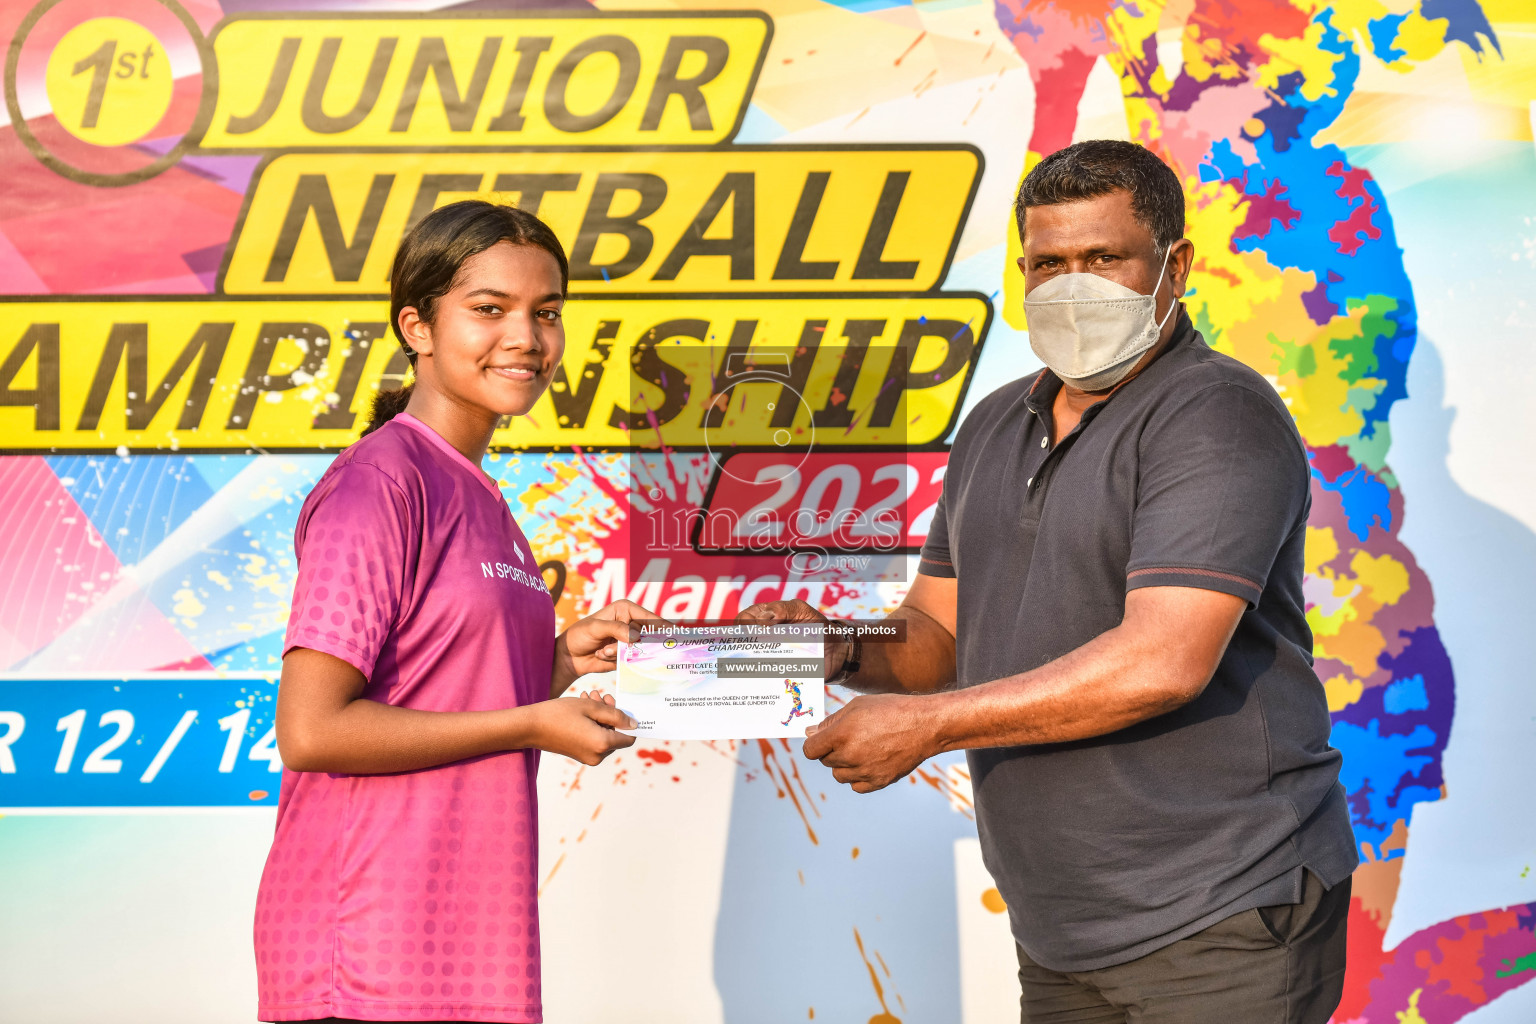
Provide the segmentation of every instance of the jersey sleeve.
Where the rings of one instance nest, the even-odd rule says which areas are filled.
[[[954,568],[947,525],[946,494],[942,492],[935,507],[927,536],[921,551],[918,569],[920,574],[943,578],[955,578],[957,574]]]
[[[1245,387],[1220,383],[1200,390],[1149,426],[1143,437],[1126,588],[1181,586],[1224,592],[1257,605],[1282,544],[1305,521],[1309,500],[1309,473],[1304,449],[1292,423],[1277,404]]]
[[[283,653],[300,646],[332,655],[356,667],[366,678],[371,676],[385,638],[396,623],[403,603],[403,581],[409,542],[409,514],[404,492],[383,472],[370,464],[352,463],[342,467],[318,485],[302,515],[296,532],[297,576]]]

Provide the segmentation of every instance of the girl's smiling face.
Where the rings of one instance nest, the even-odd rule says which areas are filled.
[[[503,241],[464,261],[449,291],[437,301],[432,324],[422,320],[416,306],[401,308],[398,327],[417,356],[416,371],[417,388],[429,389],[456,406],[496,417],[526,415],[547,388],[564,353],[563,299],[559,266],[553,256],[540,247]]]

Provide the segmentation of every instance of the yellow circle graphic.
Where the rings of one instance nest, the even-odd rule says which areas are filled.
[[[100,17],[83,22],[66,33],[49,57],[45,78],[46,90],[55,117],[68,132],[84,141],[101,146],[121,146],[146,137],[160,122],[171,105],[173,86],[171,67],[163,45],[150,31],[134,21],[112,17]]]

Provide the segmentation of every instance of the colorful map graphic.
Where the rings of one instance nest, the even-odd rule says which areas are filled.
[[[1308,532],[1306,589],[1319,673],[1326,686],[1362,859],[1350,921],[1350,968],[1336,1022],[1450,1022],[1535,976],[1536,904],[1493,910],[1426,928],[1389,953],[1381,950],[1407,845],[1412,806],[1443,795],[1441,764],[1454,708],[1455,680],[1434,623],[1431,586],[1398,538],[1404,506],[1387,462],[1390,406],[1402,398],[1417,332],[1413,294],[1383,194],[1367,170],[1351,166],[1344,149],[1318,140],[1348,109],[1365,53],[1404,73],[1447,47],[1464,47],[1483,61],[1500,59],[1499,39],[1474,0],[1431,0],[1400,14],[1373,0],[1327,3],[1202,0],[1176,5],[1098,0],[998,0],[998,21],[1028,65],[1037,89],[1037,118],[1029,147],[1032,161],[1071,142],[1080,97],[1100,56],[1120,79],[1133,138],[1160,153],[1185,178],[1197,257],[1188,307],[1210,344],[1268,375],[1290,407],[1311,453],[1314,501]],[[1182,23],[1175,66],[1167,65],[1158,31]]]

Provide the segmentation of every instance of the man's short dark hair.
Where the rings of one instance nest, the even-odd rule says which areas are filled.
[[[1075,143],[1044,158],[1022,181],[1013,208],[1022,239],[1026,210],[1031,207],[1048,206],[1099,198],[1121,190],[1130,193],[1133,216],[1150,231],[1159,253],[1185,235],[1185,198],[1178,177],[1160,158],[1140,145],[1120,140],[1092,140]]]

